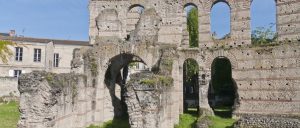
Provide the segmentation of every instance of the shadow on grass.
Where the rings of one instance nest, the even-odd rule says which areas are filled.
[[[220,117],[225,118],[232,118],[232,108],[230,107],[229,107],[220,106],[216,107],[212,110],[214,110],[214,114]]]
[[[109,121],[108,121],[104,123],[100,126],[96,126],[92,125],[87,128],[130,128],[129,122],[129,118],[127,117],[123,117],[121,118],[114,118],[113,120]]]

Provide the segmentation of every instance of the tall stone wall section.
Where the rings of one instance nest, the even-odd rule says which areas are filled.
[[[171,99],[173,83],[171,77],[161,76],[155,75],[152,73],[137,73],[131,75],[132,79],[128,83],[126,86],[126,102],[128,109],[129,121],[131,128],[173,128],[171,113],[172,113],[172,101]],[[148,83],[142,81],[146,81],[152,81]],[[161,80],[159,80],[164,78],[165,82]]]
[[[86,84],[86,77],[81,75],[71,74],[55,74],[43,72],[33,72],[26,75],[22,75],[20,78],[20,83],[19,87],[20,95],[20,110],[21,116],[18,125],[19,128],[60,128],[80,128],[89,126],[93,121],[93,114],[92,110],[90,93],[90,88]]]
[[[298,41],[294,41],[290,43],[288,41],[281,44],[273,44],[269,46],[245,46],[233,48],[227,47],[214,47],[209,49],[193,50],[183,49],[179,50],[178,64],[182,65],[186,59],[191,58],[197,61],[199,65],[200,94],[200,108],[204,109],[208,107],[207,92],[211,78],[211,70],[214,59],[221,57],[229,58],[232,68],[232,77],[236,84],[235,88],[237,89],[237,96],[234,114],[238,117],[254,114],[268,115],[290,117],[299,117],[300,111],[300,101],[299,103],[300,93],[299,79],[298,77],[300,73],[299,65],[300,51],[299,53],[300,46]],[[178,82],[182,81],[182,69],[179,68]]]

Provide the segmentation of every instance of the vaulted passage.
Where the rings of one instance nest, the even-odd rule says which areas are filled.
[[[128,123],[128,117],[127,106],[125,102],[125,98],[124,95],[126,91],[125,85],[127,80],[129,79],[129,75],[134,71],[138,71],[137,67],[135,66],[144,64],[138,64],[144,62],[138,57],[134,55],[130,54],[120,54],[110,59],[110,65],[109,65],[105,75],[105,81],[106,86],[109,90],[110,96],[111,96],[111,100],[114,111],[114,118],[119,118],[126,119]]]
[[[183,69],[183,100],[184,112],[187,113],[193,113],[198,111],[199,109],[199,78],[198,80],[199,68],[198,63],[193,59],[188,59],[184,62]]]
[[[213,109],[215,114],[222,117],[231,117],[232,115],[233,107],[235,103],[236,93],[236,87],[234,79],[232,77],[232,70],[230,60],[224,57],[218,57],[213,61],[211,69],[211,78],[209,90],[208,94],[209,104],[212,109]]]

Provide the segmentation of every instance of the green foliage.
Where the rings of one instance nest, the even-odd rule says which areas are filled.
[[[173,128],[192,128],[196,122],[198,118],[196,115],[188,114],[181,114],[180,116],[180,120],[179,124],[175,125],[175,127]]]
[[[90,125],[92,126],[86,127],[89,128],[130,128],[130,126],[128,120],[129,119],[125,119],[121,118],[120,119],[116,119],[105,122],[100,126]]]
[[[10,50],[8,46],[13,46],[16,44],[10,41],[8,41],[0,40],[0,61],[5,62],[3,63],[7,63],[10,56],[11,57],[13,54],[11,50]]]
[[[129,63],[128,67],[130,68],[137,67],[138,63],[139,62],[132,62],[134,63]]]
[[[142,79],[140,82],[140,84],[143,84],[152,86],[156,85],[160,85],[164,86],[173,85],[172,82],[173,84],[173,78],[165,76],[157,75],[156,75],[152,78]]]
[[[256,28],[253,32],[252,30],[251,39],[253,45],[262,45],[269,44],[275,41],[276,41],[277,37],[278,37],[276,33],[272,30],[273,24],[271,24],[268,28],[262,27],[260,27]]]
[[[191,82],[194,75],[195,75],[199,72],[199,68],[198,64],[195,60],[189,59],[185,61],[184,65],[186,76],[186,80],[189,82]]]
[[[17,127],[17,123],[20,115],[18,108],[18,103],[16,102],[11,102],[7,104],[5,103],[0,103],[0,128],[15,128]]]
[[[140,81],[140,84],[142,84],[154,86],[157,82],[155,79],[144,79]]]
[[[160,83],[165,86],[166,85],[174,85],[172,84],[173,82],[173,78],[172,77],[162,76],[158,76]]]
[[[193,7],[195,8],[192,8],[188,14],[187,21],[187,25],[189,33],[189,41],[191,49],[193,47],[198,47],[198,37],[199,39],[198,35],[199,37],[198,24],[198,12],[197,8]]]

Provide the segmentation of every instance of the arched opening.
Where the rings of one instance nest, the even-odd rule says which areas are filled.
[[[231,20],[230,7],[228,3],[223,1],[216,1],[218,2],[214,3],[211,9],[210,17],[211,21],[211,32],[213,39],[223,39],[230,38],[231,24]]]
[[[183,65],[183,104],[184,112],[187,113],[194,114],[198,114],[199,108],[199,77],[198,79],[199,71],[199,66],[197,62],[193,59],[186,59]]]
[[[131,73],[140,71],[145,70],[146,70],[146,67],[143,60],[139,57],[132,54],[120,54],[110,59],[110,64],[109,64],[105,74],[105,81],[106,86],[109,90],[110,95],[114,112],[114,120],[116,119],[127,125],[123,127],[129,128],[129,124],[127,106],[125,102],[125,95],[126,90],[125,86],[126,82],[130,79],[129,76]],[[142,65],[142,67],[137,67],[137,65]]]
[[[231,64],[229,59],[225,57],[217,57],[213,62],[211,66],[211,79],[209,87],[208,95],[209,103],[210,107],[214,110],[215,115],[222,117],[227,118],[232,116],[232,110],[233,112],[236,96],[237,98],[236,84],[233,78],[232,77],[232,69]]]
[[[276,20],[276,1],[274,0],[253,0],[251,4],[251,34],[252,44],[257,45],[270,43],[274,42],[277,38],[277,34],[276,33],[277,29]]]
[[[130,6],[127,13],[127,28],[126,33],[127,31],[127,37],[125,38],[129,39],[131,37],[129,37],[131,32],[136,29],[136,26],[141,16],[141,15],[144,11],[144,6],[137,4]]]
[[[186,22],[187,30],[189,37],[189,47],[191,48],[200,46],[199,45],[199,28],[198,13],[198,9],[196,5],[191,3],[189,3],[185,5],[184,8],[185,13],[186,17]]]

